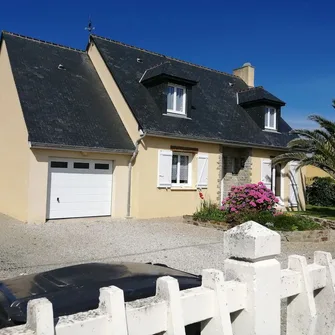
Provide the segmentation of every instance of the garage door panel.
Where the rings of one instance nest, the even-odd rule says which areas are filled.
[[[56,196],[50,197],[50,202],[51,204],[62,203],[60,204],[69,203],[73,203],[94,202],[102,202],[106,201],[106,197],[108,200],[108,194],[77,194],[74,199],[74,197],[67,194],[62,194],[64,195],[59,195],[57,198]],[[59,201],[57,199],[58,197]]]
[[[75,217],[96,216],[111,215],[112,185],[112,163],[108,162],[110,170],[94,169],[95,164],[102,162],[94,161],[88,161],[90,165],[90,169],[74,169],[73,164],[71,160],[66,160],[68,163],[69,168],[65,169],[50,168],[49,197],[49,205],[48,218],[60,218]]]
[[[52,173],[52,177],[51,178],[52,182],[52,186],[67,187],[74,187],[72,186],[79,187],[95,186],[100,185],[105,186],[107,181],[112,182],[110,181],[109,180],[109,175],[104,174],[102,175],[86,174],[84,175],[76,174],[69,176],[63,173]]]
[[[90,216],[109,215],[110,211],[110,202],[106,202],[101,204],[96,203],[92,203],[88,206],[84,208],[81,207],[79,203],[65,203],[61,210],[56,210],[58,209],[51,210],[50,214],[53,218],[76,217]],[[97,211],[99,211],[100,215],[97,215]]]
[[[84,212],[90,210],[98,210],[103,209],[108,211],[111,204],[107,201],[103,202],[93,202],[93,201],[86,204],[84,208],[83,209],[82,202],[68,201],[70,202],[63,202],[62,205],[61,209],[57,209],[56,206],[53,211],[58,212],[61,210],[68,211],[82,211]]]
[[[72,196],[72,194],[85,195],[90,195],[88,194],[96,195],[98,194],[107,195],[112,192],[111,191],[111,185],[107,183],[106,187],[67,187],[55,189],[51,190],[50,194],[50,198],[56,197],[67,196]]]

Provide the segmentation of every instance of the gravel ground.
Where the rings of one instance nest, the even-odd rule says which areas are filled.
[[[97,261],[103,262],[116,261],[159,262],[176,268],[194,273],[200,273],[202,269],[207,268],[223,269],[223,232],[214,229],[199,227],[182,223],[180,219],[128,220],[113,220],[109,218],[91,219],[75,219],[52,221],[40,225],[24,224],[6,216],[0,214],[0,278],[2,279],[28,273],[32,273],[78,263]],[[309,262],[312,262],[314,250],[335,251],[335,246],[334,242],[310,243],[291,243],[282,243],[282,254],[278,257],[283,267],[287,267],[287,256],[291,254],[298,254],[306,256]]]

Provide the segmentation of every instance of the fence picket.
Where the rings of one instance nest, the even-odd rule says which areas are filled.
[[[185,331],[182,307],[179,286],[177,279],[167,276],[166,277],[162,277],[157,280],[156,296],[161,299],[167,301],[167,311],[168,315],[167,320],[167,329],[165,333],[167,335],[185,335]]]
[[[34,332],[35,335],[54,335],[54,325],[52,304],[45,298],[40,299],[32,300],[28,302],[27,311],[27,320],[26,329]]]
[[[214,316],[208,320],[202,322],[201,327],[201,335],[233,335],[232,328],[230,318],[230,314],[228,308],[228,302],[226,296],[225,283],[224,279],[223,272],[217,270],[211,269],[203,270],[202,275],[202,286],[210,289],[214,290],[215,294],[215,312]]]
[[[102,313],[106,315],[107,319],[107,326],[105,331],[102,335],[111,335],[109,334],[118,335],[128,335],[127,327],[125,307],[124,294],[122,290],[114,286],[109,287],[100,289],[100,301],[99,308]]]
[[[324,288],[320,289],[315,296],[315,302],[317,314],[318,315],[317,320],[316,328],[319,335],[333,335],[335,332],[335,270],[334,266],[332,262],[332,258],[331,253],[319,251],[314,252],[314,262],[319,265],[324,266],[326,270],[326,283]]]
[[[315,303],[313,295],[313,291],[312,282],[309,273],[306,258],[302,256],[294,255],[289,256],[288,268],[293,271],[299,272],[301,275],[301,292],[295,296],[289,297],[287,305],[287,335],[295,335],[299,334],[304,335],[315,335],[316,317],[317,317]]]

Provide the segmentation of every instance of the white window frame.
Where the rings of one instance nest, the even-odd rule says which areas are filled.
[[[170,113],[178,114],[182,115],[186,115],[186,87],[174,84],[168,83],[168,87],[170,87],[170,86],[174,88],[173,101],[173,109],[167,109],[167,112]],[[177,111],[176,108],[177,92],[177,88],[183,89],[183,110],[181,111]]]
[[[172,166],[173,164],[173,157],[174,155],[178,156],[177,171],[177,183],[173,183],[172,180],[172,171],[171,174],[171,183],[172,187],[188,187],[192,186],[192,154],[188,153],[180,152],[179,151],[175,152],[173,150],[172,155]],[[180,183],[180,156],[187,156],[188,158],[188,183]]]
[[[265,129],[276,130],[277,130],[277,109],[275,107],[271,107],[267,106],[265,108],[265,117],[264,121],[265,125]],[[272,127],[270,126],[270,122],[271,110],[274,110],[274,127]]]

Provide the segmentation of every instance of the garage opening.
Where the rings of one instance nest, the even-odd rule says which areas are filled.
[[[48,202],[47,219],[99,216],[107,216],[111,215],[112,192],[112,161],[83,160],[79,159],[69,159],[55,158],[50,160],[49,165]]]

